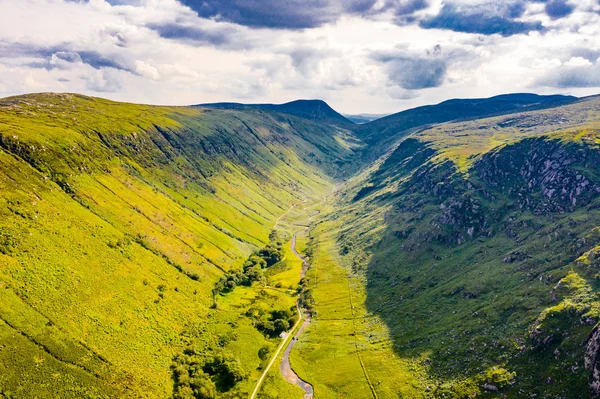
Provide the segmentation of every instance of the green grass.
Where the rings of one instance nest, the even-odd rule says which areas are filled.
[[[393,151],[353,177],[330,198],[334,176],[349,176],[361,166],[356,158],[370,151],[350,131],[288,115],[252,110],[243,111],[133,105],[75,95],[42,94],[0,99],[0,395],[19,398],[170,397],[173,392],[173,358],[194,351],[235,360],[244,378],[227,387],[214,375],[218,398],[248,397],[281,339],[265,336],[255,325],[255,314],[294,306],[302,262],[289,250],[292,235],[310,225],[310,232],[298,235],[297,250],[311,258],[305,284],[314,298],[313,321],[291,353],[292,368],[315,388],[316,398],[473,397],[522,397],[524,392],[542,397],[582,397],[587,390],[588,373],[581,368],[585,339],[600,317],[598,291],[599,203],[600,172],[598,99],[592,99],[553,109],[437,125],[412,132],[408,141],[392,143],[394,135],[384,138]],[[267,271],[267,282],[219,294],[215,309],[211,290],[226,271],[240,268],[252,252],[266,245],[274,228],[284,243],[285,258]],[[300,397],[303,392],[281,379],[277,363],[266,378],[259,397]],[[484,389],[484,383],[496,386],[500,393]]]
[[[290,243],[289,241],[285,243],[285,258],[280,262],[271,267],[267,270],[266,275],[269,284],[278,287],[296,289],[300,277],[302,265],[302,261],[295,257],[290,248]]]
[[[336,248],[332,250],[352,272],[345,280],[364,279],[367,311],[384,321],[395,355],[424,371],[418,379],[429,387],[429,394],[435,397],[455,398],[496,395],[484,388],[484,384],[495,385],[505,397],[522,397],[524,392],[542,397],[586,397],[588,373],[581,366],[585,347],[584,342],[596,322],[598,305],[595,251],[598,244],[598,195],[581,189],[576,204],[558,194],[548,197],[541,189],[575,190],[577,178],[599,183],[597,165],[597,99],[555,109],[437,126],[411,136],[396,152],[350,182],[339,195],[331,220],[336,220]],[[341,306],[325,303],[323,310],[340,312]],[[340,285],[327,291],[340,292]]]
[[[296,301],[289,294],[258,288],[233,293],[220,300],[220,309],[211,309],[213,285],[226,270],[240,267],[251,252],[267,244],[274,221],[294,203],[330,190],[330,175],[351,153],[338,142],[339,129],[315,124],[298,118],[262,113],[142,106],[72,95],[43,94],[0,99],[0,320],[2,337],[0,392],[21,397],[169,397],[173,388],[170,368],[173,357],[191,345],[208,346],[227,341],[222,350],[235,354],[248,374],[232,391],[218,394],[224,397],[250,391],[262,365],[257,352],[264,346],[273,345],[244,315],[249,306],[271,307]],[[281,279],[293,284],[292,274]]]
[[[380,318],[367,311],[365,304],[366,295],[363,277],[352,273],[351,269],[342,263],[337,254],[335,238],[340,225],[333,220],[317,224],[311,231],[313,256],[308,274],[308,288],[312,291],[315,301],[313,322],[302,336],[291,357],[292,366],[299,376],[314,385],[315,397],[326,398],[359,397],[373,397],[372,389],[379,398],[406,396],[419,397],[425,388],[421,381],[423,370],[418,364],[410,359],[400,359],[394,352],[388,329]],[[326,214],[332,211],[330,205],[322,209]]]

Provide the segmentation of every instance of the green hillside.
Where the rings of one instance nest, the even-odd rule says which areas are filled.
[[[600,99],[518,94],[475,100],[453,100],[404,112],[361,125],[342,123],[325,103],[296,102],[284,110],[247,106],[166,107],[134,105],[70,94],[38,94],[0,99],[0,398],[248,398],[256,388],[259,399],[302,397],[302,391],[280,377],[280,334],[290,329],[299,317],[294,304],[299,296],[313,318],[290,353],[290,364],[299,377],[313,386],[316,398],[592,398],[591,386],[600,386],[600,311],[598,259],[600,244]],[[292,234],[298,233],[295,250],[310,259],[310,268],[301,280],[302,262],[291,249]]]
[[[407,110],[358,126],[354,129],[357,136],[367,144],[366,149],[363,154],[363,158],[370,161],[384,154],[398,140],[410,134],[427,128],[432,125],[455,121],[475,120],[492,116],[516,113],[525,111],[551,108],[572,103],[578,100],[576,97],[555,95],[543,96],[525,93],[517,94],[498,95],[490,98],[470,99],[456,99],[448,100],[436,105],[428,105]]]
[[[253,327],[251,319],[238,314],[239,303],[229,312],[227,301],[211,311],[213,286],[225,270],[240,268],[252,252],[266,245],[276,220],[295,203],[330,190],[331,177],[352,152],[348,132],[287,115],[202,109],[141,106],[66,94],[38,94],[0,100],[0,369],[0,389],[5,397],[168,397],[174,388],[170,369],[173,357],[190,347],[222,342],[223,351],[241,361],[246,376],[236,389],[251,389],[255,372],[261,361],[257,354],[261,346],[269,345],[268,338]],[[294,302],[293,297],[247,289],[235,295],[260,296],[249,302],[266,306]]]
[[[346,184],[339,192],[336,205],[323,218],[323,224],[335,232],[334,242],[315,227],[315,245],[329,248],[329,256],[338,265],[327,268],[347,270],[335,279],[337,285],[364,286],[364,300],[360,288],[351,290],[354,301],[352,316],[338,314],[341,320],[354,320],[355,328],[339,335],[357,346],[356,352],[341,356],[347,364],[363,357],[362,397],[438,397],[443,398],[512,397],[589,398],[588,378],[597,353],[586,341],[600,317],[600,299],[598,295],[597,249],[600,244],[598,207],[600,203],[600,98],[590,98],[560,108],[438,125],[422,129],[399,141],[395,150]],[[331,323],[332,283],[324,285],[322,270],[314,282],[317,314],[313,328],[301,343],[304,362],[326,356],[325,349],[314,342]],[[326,370],[314,371],[315,387],[339,392],[362,376],[357,367],[352,380],[341,377],[335,383],[318,377]],[[394,365],[396,380],[389,380],[389,371],[377,364]],[[366,358],[376,359],[369,368]],[[403,382],[416,391],[397,385]],[[322,397],[338,397],[336,392]]]

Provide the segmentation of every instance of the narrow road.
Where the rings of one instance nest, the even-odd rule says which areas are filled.
[[[256,385],[249,399],[254,399],[270,369],[278,357],[283,347],[288,343],[288,345],[285,350],[280,368],[281,373],[285,380],[298,386],[306,392],[302,399],[313,399],[313,387],[309,384],[299,378],[295,372],[291,368],[289,360],[289,355],[293,347],[299,336],[310,323],[310,315],[305,315],[305,320],[301,327],[297,328],[302,319],[303,315],[298,301],[296,307],[298,314],[298,318],[291,331],[296,331],[294,337],[288,342],[289,336],[286,336],[280,344],[277,349],[271,360],[263,372]],[[308,226],[293,235],[291,242],[291,250],[295,256],[302,260],[303,264],[301,274],[303,278],[309,266],[307,261],[302,255],[297,252],[296,247],[297,235],[302,232],[308,230]]]
[[[284,379],[288,382],[298,386],[306,392],[302,399],[312,399],[314,394],[313,386],[303,380],[292,370],[289,358],[291,351],[298,338],[311,321],[310,314],[305,314],[305,319],[303,324],[296,332],[295,336],[289,343],[284,353],[280,367],[280,371]],[[309,229],[306,228],[295,233],[292,238],[291,245],[291,249],[295,256],[302,260],[303,264],[301,273],[301,277],[304,277],[308,269],[308,262],[302,255],[297,252],[296,245],[297,235]],[[299,303],[297,303],[298,312],[301,313]]]
[[[279,218],[278,218],[273,226],[273,229],[275,229],[278,225],[281,220],[282,219],[288,215],[288,213],[298,204],[293,204],[286,212],[279,216]]]
[[[274,363],[278,357],[282,349],[285,345],[288,337],[286,336],[281,342],[271,360],[265,369],[258,381],[253,392],[250,397],[250,399],[254,399],[271,367]],[[302,319],[302,315],[298,306],[297,305],[298,314],[298,318],[292,330],[292,331],[297,327],[299,323]]]

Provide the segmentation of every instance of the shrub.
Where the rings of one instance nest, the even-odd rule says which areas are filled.
[[[187,348],[183,353],[175,357],[171,366],[174,389],[173,398],[182,399],[208,399],[215,398],[218,392],[226,392],[232,389],[236,384],[244,379],[246,374],[238,360],[231,355],[221,352],[208,352],[191,348]]]
[[[294,311],[290,309],[282,309],[280,310],[274,310],[267,314],[263,314],[259,313],[258,320],[255,325],[258,330],[269,336],[274,337],[278,336],[283,332],[289,330],[290,327],[294,325],[295,321],[294,315]]]
[[[14,248],[16,244],[13,235],[5,228],[0,228],[0,253],[3,254],[7,255],[13,252]]]
[[[282,260],[284,255],[283,247],[281,242],[277,242],[276,244],[270,244],[258,252],[258,255],[265,260],[267,267],[272,266]]]
[[[258,354],[259,358],[264,361],[268,359],[271,352],[271,351],[270,347],[265,345],[259,349]]]
[[[236,286],[241,285],[251,286],[255,281],[263,281],[264,277],[263,273],[263,269],[271,266],[282,260],[284,255],[283,244],[278,241],[269,245],[257,252],[252,254],[244,264],[242,270],[229,271],[217,282],[213,291],[213,307],[217,308],[216,299],[216,295],[229,292],[235,289]]]

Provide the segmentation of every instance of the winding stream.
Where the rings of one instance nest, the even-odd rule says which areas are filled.
[[[292,349],[298,338],[311,321],[310,314],[306,313],[304,315],[304,323],[299,327],[291,341],[289,343],[285,350],[280,367],[281,374],[286,381],[299,387],[304,390],[305,394],[302,398],[306,399],[313,399],[314,391],[312,385],[302,380],[293,370],[290,363],[289,356]],[[295,256],[302,260],[303,264],[301,275],[301,277],[304,277],[308,268],[308,262],[303,256],[296,251],[296,243],[297,235],[307,230],[308,228],[299,231],[294,234],[291,241],[291,249]],[[297,302],[297,309],[300,315],[302,311]]]

